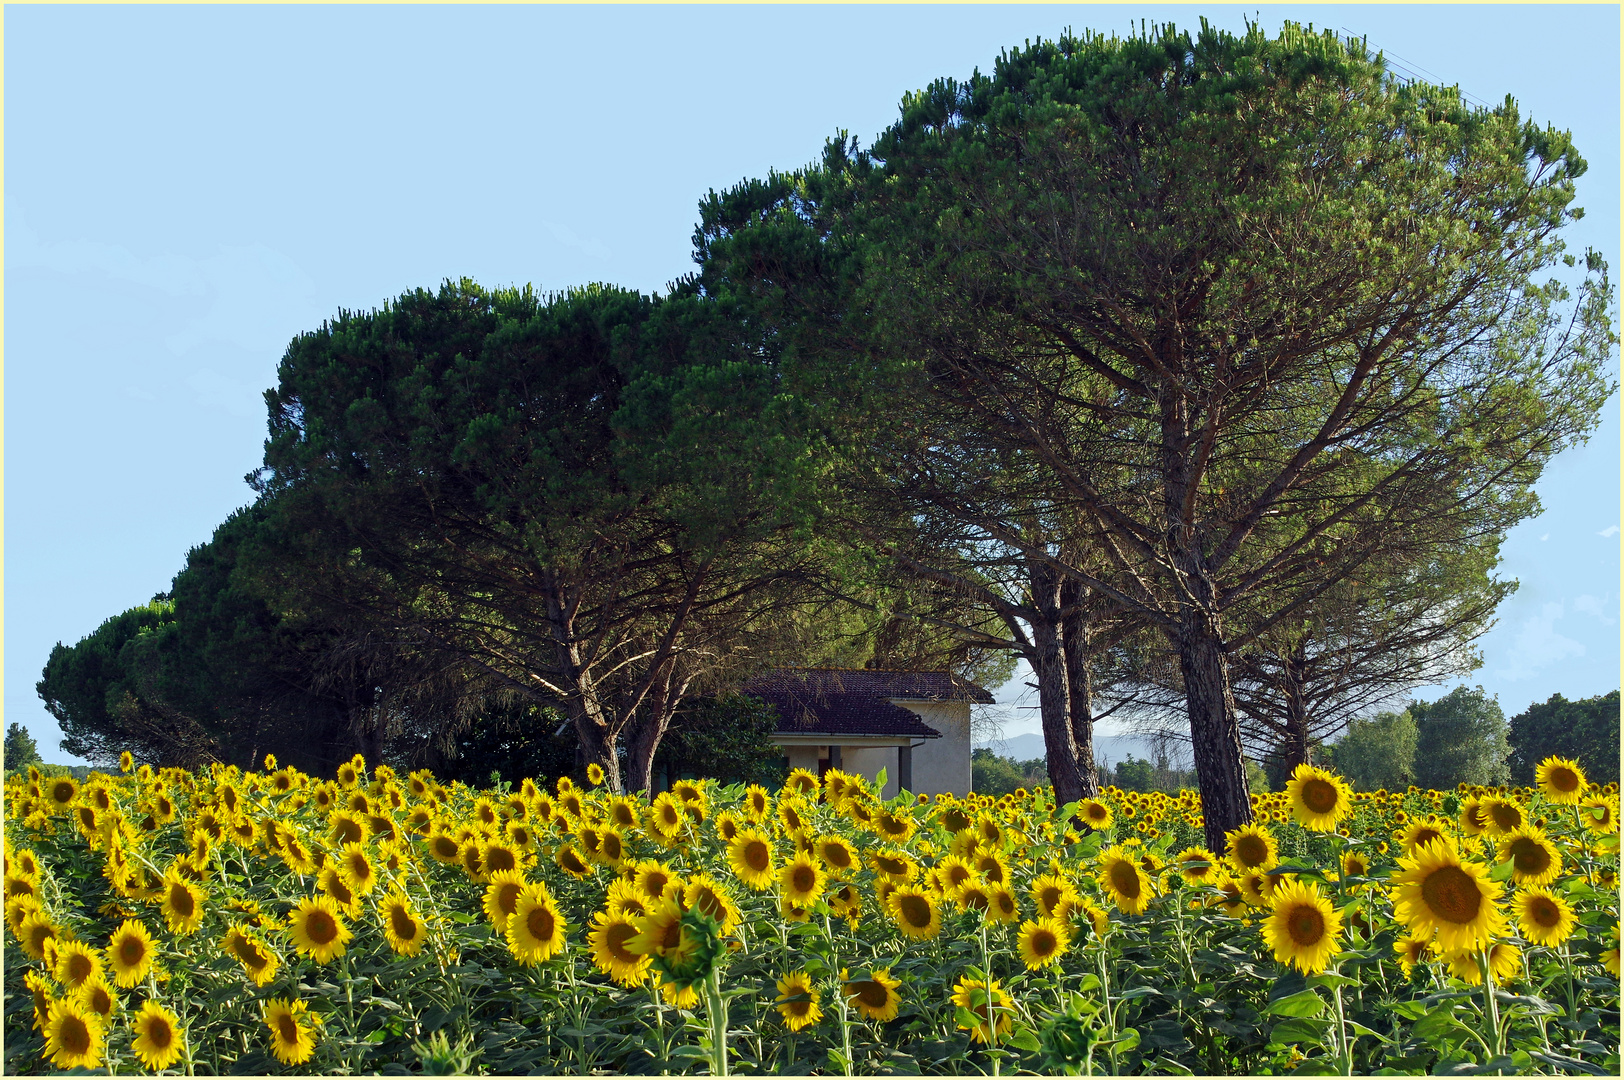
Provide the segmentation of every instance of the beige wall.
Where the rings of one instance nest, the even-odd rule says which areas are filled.
[[[820,748],[816,746],[799,746],[794,745],[784,747],[785,753],[789,760],[790,769],[800,768],[816,776],[818,772],[820,756]]]
[[[887,772],[887,780],[881,797],[888,800],[899,792],[898,748],[894,746],[864,747],[842,746],[842,771],[873,779],[883,767]]]
[[[915,793],[931,794],[950,793],[961,796],[969,794],[971,786],[970,753],[970,702],[917,702],[894,699],[894,703],[915,713],[928,725],[943,734],[943,738],[926,740],[912,751],[912,789]]]

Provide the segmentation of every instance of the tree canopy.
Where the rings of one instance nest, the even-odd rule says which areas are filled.
[[[1400,82],[1358,44],[1288,26],[1277,39],[1204,27],[1196,35],[1166,27],[1133,39],[1066,36],[1002,53],[992,74],[941,80],[902,101],[902,118],[866,150],[843,138],[829,144],[818,167],[745,184],[706,201],[698,246],[706,289],[734,303],[750,298],[800,365],[900,389],[920,423],[908,482],[932,487],[963,520],[1161,631],[1177,653],[1212,848],[1251,815],[1227,660],[1378,559],[1399,567],[1439,548],[1497,535],[1535,509],[1532,486],[1549,457],[1590,430],[1609,391],[1601,369],[1613,341],[1605,267],[1592,255],[1578,295],[1536,277],[1563,256],[1558,236],[1585,165],[1564,133],[1523,120],[1514,104],[1472,109],[1453,90]],[[998,452],[1027,464],[990,490],[961,482]],[[1027,504],[1040,530],[1012,528],[1009,508]]]
[[[1610,783],[1619,780],[1620,732],[1620,693],[1616,691],[1571,702],[1560,694],[1553,694],[1546,702],[1533,704],[1511,719],[1508,735],[1511,750],[1508,762],[1512,781],[1521,784],[1533,784],[1536,766],[1547,757],[1554,755],[1578,761],[1590,780],[1597,783]]]

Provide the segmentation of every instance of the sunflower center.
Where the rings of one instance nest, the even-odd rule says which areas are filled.
[[[145,1033],[147,1040],[157,1050],[165,1050],[170,1047],[174,1039],[174,1032],[166,1020],[161,1017],[153,1017],[147,1025]]]
[[[496,872],[515,869],[517,865],[516,859],[512,853],[501,847],[493,847],[486,853],[486,866],[489,871]]]
[[[1414,834],[1411,845],[1414,848],[1420,848],[1440,838],[1441,833],[1431,828],[1424,827],[1417,830]]]
[[[61,783],[54,786],[52,796],[54,800],[60,803],[67,803],[72,799],[75,793],[73,786],[71,784]]]
[[[454,857],[457,853],[457,846],[454,840],[448,837],[443,836],[437,837],[434,842],[435,850],[443,857],[447,858]]]
[[[1139,878],[1136,868],[1126,861],[1118,861],[1112,864],[1109,874],[1109,880],[1114,889],[1125,898],[1134,899],[1140,895],[1141,889]]]
[[[855,997],[863,1004],[875,1009],[883,1009],[889,1001],[889,995],[885,986],[875,981],[865,981],[852,984],[856,990]]]
[[[69,1055],[86,1055],[91,1047],[91,1037],[89,1027],[86,1021],[79,1017],[70,1015],[60,1024],[57,1041]]]
[[[784,1003],[789,1012],[797,1018],[805,1017],[809,1013],[813,1003],[808,999],[804,1000],[793,1000]],[[805,993],[805,990],[798,990],[798,993]]]
[[[536,906],[531,909],[527,916],[527,928],[532,936],[538,941],[547,942],[551,940],[554,934],[556,923],[554,916],[545,906]]]
[[[145,947],[143,943],[138,937],[131,936],[126,938],[120,943],[119,956],[123,964],[132,966],[138,963],[145,955]]]
[[[1559,925],[1561,920],[1560,911],[1554,904],[1542,897],[1537,897],[1528,909],[1532,921],[1543,928],[1550,929]]]
[[[758,840],[753,840],[746,844],[743,854],[743,860],[750,869],[759,873],[765,871],[770,864],[770,853],[765,842]]]
[[[1106,808],[1100,804],[1092,804],[1087,808],[1086,817],[1093,821],[1102,821],[1106,816]]]
[[[814,868],[802,864],[795,867],[792,876],[792,884],[795,891],[801,893],[811,892],[816,884],[816,874]]]
[[[396,936],[404,941],[414,940],[417,935],[418,927],[416,922],[403,906],[395,906],[390,913],[391,927]],[[511,915],[512,911],[511,906],[504,906],[504,910]],[[515,895],[518,890],[515,886]]]
[[[1477,916],[1482,906],[1483,899],[1474,879],[1462,869],[1452,866],[1443,866],[1428,874],[1421,884],[1422,897],[1431,911],[1446,921],[1463,924],[1472,922]]]
[[[496,897],[496,905],[506,916],[512,916],[516,910],[516,900],[523,887],[519,882],[506,882],[499,885]],[[397,907],[396,912],[398,916],[405,913]]]
[[[355,898],[353,893],[341,879],[335,876],[330,881],[328,890],[335,900],[346,906],[352,904]]]
[[[626,942],[636,935],[637,929],[629,923],[622,922],[613,924],[609,927],[605,935],[605,945],[607,950],[616,961],[626,964],[637,964],[641,957],[627,949]]]
[[[176,884],[171,889],[169,898],[171,906],[180,918],[189,918],[195,913],[195,905],[191,892],[182,885]]]
[[[1323,915],[1315,906],[1301,905],[1292,909],[1286,920],[1286,928],[1294,944],[1300,947],[1316,946],[1324,938],[1325,924]]]
[[[1259,866],[1267,859],[1267,843],[1260,837],[1253,835],[1240,836],[1236,841],[1234,849],[1238,859],[1246,866]]]
[[[961,899],[966,908],[974,908],[978,910],[986,910],[989,905],[988,896],[979,888],[972,887],[965,892]]]
[[[1566,793],[1574,791],[1579,787],[1579,778],[1574,771],[1564,766],[1559,766],[1552,769],[1549,774],[1548,779],[1549,785],[1559,791]]]
[[[916,928],[924,928],[929,926],[931,921],[931,909],[929,903],[925,898],[911,895],[898,898],[897,907],[905,922],[910,926]]]
[[[674,920],[666,924],[660,946],[661,950],[675,949],[681,942],[681,930],[680,923]]]
[[[826,862],[835,867],[842,869],[848,868],[853,864],[849,852],[840,844],[828,844],[823,849],[822,854]]]
[[[1551,864],[1551,854],[1532,837],[1517,837],[1509,845],[1513,863],[1518,872],[1527,875],[1537,875],[1543,873]]]
[[[1334,784],[1319,778],[1311,778],[1304,783],[1301,790],[1301,797],[1304,804],[1314,814],[1325,814],[1334,810],[1338,802],[1338,793]]]
[[[1040,891],[1038,898],[1039,903],[1046,913],[1052,914],[1054,906],[1059,902],[1061,891],[1057,886],[1047,886]]]
[[[573,851],[566,851],[563,856],[562,861],[565,869],[575,873],[584,873],[587,869],[586,865],[577,857]]]
[[[299,1040],[299,1027],[291,1015],[284,1013],[277,1017],[278,1033],[282,1041],[288,1044],[297,1044]]]
[[[317,909],[309,913],[306,922],[306,935],[317,945],[325,945],[334,941],[337,936],[337,925],[333,917],[323,910]]]
[[[1522,815],[1519,808],[1508,802],[1497,802],[1492,808],[1490,812],[1495,822],[1502,830],[1509,831],[1522,824]]]
[[[89,977],[92,972],[92,964],[90,958],[83,954],[75,953],[70,955],[68,966],[68,981],[76,984]]]
[[[1053,953],[1057,947],[1058,940],[1054,933],[1047,929],[1040,929],[1030,938],[1030,946],[1033,953],[1040,957],[1046,957]]]

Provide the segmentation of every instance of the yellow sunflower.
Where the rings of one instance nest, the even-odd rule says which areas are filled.
[[[528,883],[523,873],[517,870],[507,870],[491,875],[483,897],[483,909],[497,933],[505,933],[507,922],[514,912],[518,895]]]
[[[1395,918],[1423,938],[1436,936],[1438,947],[1446,953],[1484,949],[1494,937],[1504,933],[1508,926],[1495,902],[1502,893],[1502,885],[1489,879],[1485,867],[1462,859],[1451,841],[1443,837],[1423,847],[1414,857],[1400,858],[1400,872],[1391,879]]]
[[[453,835],[443,830],[443,824],[437,824],[426,842],[430,856],[443,865],[458,864],[461,846]]]
[[[872,970],[869,980],[850,980],[848,971],[842,970],[842,990],[851,1005],[866,1019],[885,1023],[895,1018],[900,1008],[900,996],[896,991],[902,982],[891,977],[889,967]]]
[[[188,935],[199,927],[205,914],[206,894],[200,886],[179,876],[172,870],[163,878],[161,911],[170,930],[178,936]]]
[[[1484,831],[1494,836],[1511,833],[1523,827],[1528,819],[1521,805],[1514,798],[1499,796],[1492,796],[1483,800],[1480,813],[1484,823]]]
[[[594,965],[620,985],[628,988],[640,985],[647,979],[652,961],[650,956],[630,951],[628,944],[639,932],[633,917],[599,911],[594,913],[592,927],[587,938]]]
[[[815,839],[813,850],[827,867],[830,876],[836,878],[845,878],[860,869],[857,851],[848,840],[836,834],[828,834]]]
[[[1278,864],[1278,844],[1272,833],[1263,824],[1251,823],[1226,833],[1227,857],[1237,874],[1243,875],[1252,870],[1267,870]]]
[[[802,970],[786,974],[776,982],[777,991],[776,1006],[787,1028],[792,1032],[797,1032],[818,1022],[823,1016],[820,1006],[820,995],[806,972]]]
[[[888,849],[870,851],[869,862],[875,872],[898,884],[912,882],[917,877],[919,869],[918,864],[908,855],[900,851]]]
[[[152,963],[155,949],[150,933],[142,921],[127,918],[112,934],[104,954],[113,974],[116,985],[125,988],[133,987],[145,978]]]
[[[1512,865],[1512,879],[1516,884],[1536,886],[1548,884],[1561,875],[1562,861],[1559,851],[1542,829],[1531,823],[1504,834],[1498,846],[1498,856],[1501,862],[1509,860]]]
[[[1192,846],[1181,851],[1174,860],[1184,881],[1196,885],[1207,883],[1220,875],[1220,863],[1216,856],[1202,847]]]
[[[83,983],[99,974],[102,967],[101,958],[86,945],[76,941],[66,941],[58,944],[55,964],[53,965],[55,978],[71,991],[79,988]]]
[[[1352,809],[1352,793],[1343,779],[1328,771],[1303,763],[1297,766],[1286,786],[1286,795],[1289,800],[1292,816],[1305,827],[1317,831],[1332,831]]]
[[[1501,986],[1506,985],[1520,978],[1522,971],[1522,953],[1518,947],[1508,942],[1497,942],[1489,949],[1489,967],[1495,984]],[[1479,965],[1480,953],[1474,950],[1449,953],[1445,957],[1451,975],[1472,986],[1482,985],[1482,970]]]
[[[1513,901],[1518,925],[1525,939],[1535,944],[1550,946],[1558,945],[1569,937],[1578,924],[1576,915],[1565,899],[1542,887],[1529,887],[1518,890]]]
[[[1618,816],[1619,812],[1617,796],[1608,798],[1602,797],[1586,798],[1580,802],[1579,817],[1588,831],[1601,835],[1610,835],[1619,832]]]
[[[45,1027],[45,1053],[59,1069],[85,1068],[92,1069],[100,1066],[104,1042],[102,1023],[97,1015],[72,999],[63,999],[52,1003]]]
[[[796,768],[790,772],[783,786],[783,792],[788,793],[794,792],[803,795],[815,795],[819,790],[820,784],[819,779],[816,775],[802,768]]]
[[[927,940],[935,937],[940,933],[941,925],[940,909],[934,899],[927,891],[911,885],[899,885],[891,891],[886,900],[886,911],[898,925],[904,935],[917,940]]]
[[[658,900],[664,897],[666,890],[674,884],[679,890],[682,886],[682,879],[669,865],[653,859],[647,859],[639,862],[633,867],[631,881],[636,890],[647,900]]]
[[[1068,899],[1075,901],[1078,895],[1075,886],[1061,874],[1052,872],[1036,877],[1030,887],[1030,894],[1042,914],[1048,916],[1057,916],[1057,910],[1063,901]]]
[[[1272,912],[1265,920],[1262,930],[1264,939],[1280,963],[1289,964],[1305,974],[1317,974],[1324,971],[1336,950],[1341,927],[1341,918],[1328,899],[1321,895],[1313,882],[1290,882],[1277,888],[1272,898]]]
[[[741,829],[733,842],[728,845],[728,857],[731,870],[746,886],[756,891],[763,891],[770,887],[774,879],[774,856],[771,839],[756,829]]]
[[[861,920],[862,906],[861,898],[854,884],[843,884],[830,895],[829,903],[834,917],[846,919],[853,930]]]
[[[539,882],[527,886],[519,895],[515,903],[515,911],[508,921],[506,934],[510,950],[521,963],[531,965],[546,960],[561,950],[565,943],[566,924],[555,901],[544,884]]]
[[[287,926],[297,951],[312,958],[317,963],[324,964],[344,954],[348,943],[353,936],[344,921],[334,900],[326,895],[301,900],[288,915]]]
[[[1446,835],[1440,823],[1433,819],[1424,820],[1416,820],[1408,823],[1402,833],[1401,842],[1407,855],[1413,855],[1423,846]]]
[[[1113,815],[1110,807],[1103,802],[1095,799],[1084,799],[1078,805],[1077,814],[1086,824],[1095,829],[1102,830],[1109,829],[1113,823]]]
[[[603,784],[605,780],[605,772],[599,763],[595,762],[588,763],[586,772],[589,783],[594,786],[598,786]]]
[[[994,1043],[1012,1030],[1012,1001],[997,980],[983,981],[961,976],[951,997],[954,1006],[968,1010],[972,1015],[972,1023],[958,1022],[959,1030],[970,1030],[973,1042]]]
[[[569,844],[563,844],[555,855],[555,864],[566,873],[578,880],[584,879],[592,874],[593,870],[590,864]]]
[[[765,820],[772,812],[772,803],[770,794],[760,784],[751,784],[746,789],[743,804],[744,812],[751,822],[759,823]]]
[[[322,868],[317,877],[317,885],[321,892],[332,899],[342,912],[352,917],[359,915],[361,907],[361,899],[335,866],[329,865]]]
[[[1459,811],[1458,822],[1461,832],[1466,836],[1475,836],[1484,832],[1488,826],[1481,798],[1474,796],[1469,796],[1461,801]]]
[[[220,943],[222,950],[239,961],[255,984],[263,987],[273,980],[279,967],[279,961],[275,953],[243,924],[233,924]]]
[[[1101,853],[1098,860],[1099,870],[1096,880],[1101,889],[1124,914],[1135,915],[1142,914],[1148,907],[1152,894],[1152,884],[1138,861],[1120,845],[1114,845]]]
[[[418,955],[426,938],[427,927],[423,920],[415,911],[408,897],[400,892],[393,892],[379,904],[379,912],[386,940],[396,954],[409,957]]]
[[[650,812],[650,823],[657,834],[665,840],[672,840],[680,835],[687,821],[687,816],[679,800],[668,791],[660,793],[654,800]]]
[[[314,1052],[316,1035],[321,1023],[319,1014],[311,1014],[303,1000],[279,998],[266,1001],[263,1007],[264,1020],[270,1032],[272,1053],[285,1065],[299,1065],[309,1061]]]
[[[145,1068],[151,1071],[163,1070],[176,1063],[184,1054],[184,1037],[177,1018],[171,1011],[149,999],[135,1015],[132,1024],[134,1035],[132,1049]]]
[[[670,895],[654,904],[646,915],[631,917],[637,932],[624,942],[627,951],[640,956],[664,955],[667,950],[677,948],[681,940],[681,920],[683,912],[682,906],[674,895]]]
[[[720,934],[724,937],[730,936],[736,928],[741,918],[741,912],[730,890],[724,885],[706,873],[699,873],[692,876],[682,888],[682,905],[686,908],[699,910],[717,921],[721,925]]]
[[[1538,788],[1547,801],[1558,804],[1575,805],[1581,800],[1587,786],[1585,773],[1576,761],[1552,755],[1546,758],[1536,767],[1535,778]]]
[[[809,853],[800,852],[779,871],[778,878],[781,894],[786,902],[794,906],[810,908],[822,894],[825,875],[815,859]]]
[[[116,995],[100,972],[85,981],[72,996],[84,1009],[100,1017],[105,1023],[118,1008],[120,1004]]]
[[[1411,978],[1416,965],[1429,958],[1432,950],[1430,940],[1422,937],[1410,936],[1399,940],[1392,946],[1406,978]]]
[[[1035,971],[1047,964],[1057,964],[1061,956],[1066,952],[1071,940],[1070,931],[1064,923],[1052,917],[1045,916],[1035,920],[1028,920],[1022,923],[1017,936],[1018,951],[1028,970]]]

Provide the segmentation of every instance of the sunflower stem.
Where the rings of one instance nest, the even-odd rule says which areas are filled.
[[[711,1062],[713,1075],[728,1076],[728,1067],[726,1041],[728,1024],[727,1003],[720,990],[720,972],[719,967],[713,967],[706,980],[707,1007],[711,1022]]]
[[[1341,984],[1339,979],[1334,979],[1333,989],[1337,1028],[1338,1049],[1344,1068],[1343,1075],[1352,1076],[1352,1050],[1348,1043]],[[1339,975],[1338,965],[1332,965],[1330,973],[1334,976]]]
[[[1497,1003],[1494,993],[1494,982],[1489,949],[1480,950],[1478,961],[1483,977],[1484,994],[1494,1043],[1493,1051],[1496,1057],[1503,1054],[1504,1046]],[[1497,1075],[1502,1075],[1501,1071],[1497,1069]]]

